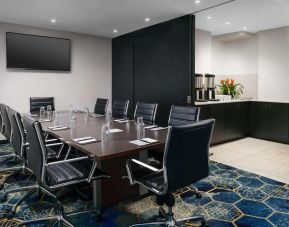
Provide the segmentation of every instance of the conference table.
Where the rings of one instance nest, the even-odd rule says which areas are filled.
[[[93,181],[93,205],[95,209],[100,209],[108,207],[129,199],[137,198],[145,192],[137,185],[131,186],[128,179],[123,176],[127,176],[126,167],[126,160],[132,158],[139,159],[145,161],[147,160],[147,150],[152,149],[159,149],[164,148],[167,132],[166,128],[158,131],[154,131],[150,129],[145,130],[146,137],[157,140],[157,142],[141,146],[136,145],[129,142],[137,139],[137,129],[135,121],[130,120],[130,121],[124,123],[120,123],[113,120],[110,128],[123,130],[121,132],[109,133],[109,139],[105,141],[101,141],[101,128],[105,121],[105,117],[103,116],[96,117],[88,116],[84,113],[75,113],[76,121],[75,127],[65,130],[53,131],[47,128],[53,126],[53,122],[41,122],[43,130],[48,131],[50,134],[80,151],[94,158],[97,162],[97,167],[101,169],[111,176],[109,179]],[[90,136],[100,141],[99,142],[82,145],[73,141],[76,138],[88,137]]]

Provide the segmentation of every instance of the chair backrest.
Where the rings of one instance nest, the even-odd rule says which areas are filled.
[[[199,119],[200,109],[199,107],[181,106],[176,106],[172,105],[171,108],[168,124],[170,126],[174,126],[190,124],[198,121]]]
[[[139,102],[138,102],[135,109],[134,118],[141,117],[139,116],[143,117],[143,119],[144,123],[149,124],[154,124],[157,110],[158,104],[145,103]]]
[[[10,121],[12,134],[11,141],[12,144],[15,152],[16,154],[17,155],[24,158],[24,145],[26,141],[25,140],[25,134],[23,124],[21,119],[21,115],[16,111],[10,108],[9,108],[7,112],[8,112],[8,116]]]
[[[0,131],[1,135],[4,131],[3,128],[4,130],[4,126],[3,119],[1,109],[1,105],[2,105],[4,104],[0,103]]]
[[[44,136],[41,125],[38,121],[36,121],[32,118],[26,115],[23,118],[23,123],[25,128],[27,132],[26,138],[28,143],[29,143],[29,150],[27,156],[27,160],[28,166],[33,172],[39,181],[41,181],[44,168],[46,161],[46,147],[44,144]]]
[[[94,113],[97,114],[105,115],[107,112],[108,105],[109,101],[108,99],[97,98],[95,106]]]
[[[165,181],[167,184],[167,192],[173,192],[179,189],[187,186],[208,176],[209,172],[209,147],[213,131],[215,119],[210,119],[193,123],[189,125],[177,126],[169,126],[164,156],[163,165],[165,170],[164,173]]]
[[[113,101],[112,110],[112,117],[117,118],[127,118],[127,113],[129,104],[129,100],[123,101],[119,100],[115,100]]]
[[[6,138],[9,143],[11,139],[11,126],[8,115],[7,111],[9,108],[9,107],[3,104],[1,104],[0,107],[1,112],[3,120],[4,127],[3,134]]]
[[[52,109],[53,112],[55,109],[54,97],[31,97],[30,100],[30,112],[35,112],[40,111],[40,108],[43,107],[48,108],[46,107],[50,105]]]

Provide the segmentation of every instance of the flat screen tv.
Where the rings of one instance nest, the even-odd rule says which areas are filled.
[[[44,70],[70,71],[70,49],[71,41],[68,39],[57,38],[16,33],[6,32],[6,46],[7,68],[12,69]]]

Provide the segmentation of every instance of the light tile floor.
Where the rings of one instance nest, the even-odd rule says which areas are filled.
[[[274,179],[289,184],[289,145],[267,141],[248,137],[243,139],[211,147],[210,153],[211,151],[215,154],[210,158],[213,160],[219,162],[244,170]]]

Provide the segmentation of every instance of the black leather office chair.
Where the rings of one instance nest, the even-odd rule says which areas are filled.
[[[0,103],[0,133],[3,134],[4,125],[3,120],[1,109],[1,105],[2,105],[4,104]]]
[[[107,112],[108,105],[109,101],[108,99],[97,98],[94,111],[95,114],[105,115]]]
[[[9,109],[9,107],[3,104],[1,104],[0,107],[1,113],[3,120],[3,134],[5,137],[8,143],[10,143],[11,137],[11,126],[8,116],[7,109]]]
[[[175,199],[172,193],[173,193],[177,190],[190,185],[202,179],[206,178],[209,174],[209,148],[215,121],[212,119],[182,126],[169,126],[164,155],[163,165],[161,170],[134,159],[127,160],[127,170],[129,179],[131,184],[138,184],[146,188],[152,192],[157,196],[157,203],[161,206],[165,204],[169,207],[167,214],[162,207],[158,208],[160,212],[165,219],[164,222],[147,223],[150,224],[166,224],[166,226],[172,227],[185,222],[195,220],[195,221],[200,220],[203,225],[207,225],[203,217],[192,217],[179,220],[175,220],[172,209],[175,203]]]
[[[157,110],[158,104],[145,103],[139,102],[136,105],[134,116],[135,120],[136,119],[139,117],[143,117],[143,120],[145,124],[149,124],[152,125],[155,123],[155,119]]]
[[[178,106],[172,105],[171,108],[168,124],[170,126],[179,126],[193,123],[198,121],[199,120],[200,108],[198,107],[182,106]]]
[[[29,169],[27,161],[27,150],[28,144],[26,141],[26,135],[21,117],[21,115],[13,109],[9,108],[7,112],[9,119],[11,123],[12,134],[12,138],[11,140],[14,150],[12,157],[16,161],[21,164],[15,167],[2,169],[0,171],[8,171],[12,172],[1,179],[0,189],[4,188],[5,184],[13,177],[21,173],[24,174],[28,173],[30,175],[34,173]],[[58,159],[63,149],[64,145],[62,142],[55,143],[56,140],[51,140],[45,141],[45,145],[47,148],[47,157],[48,161],[50,161]],[[0,200],[3,203],[7,198],[9,193],[21,191],[31,189],[31,187],[25,187],[20,187],[9,189],[11,188],[5,189],[5,192],[1,195]],[[16,202],[13,206],[11,210],[7,210],[5,215],[3,214],[6,218],[11,218],[15,215],[17,207],[26,199],[26,194]],[[8,159],[4,160],[8,162]]]
[[[41,125],[39,122],[28,116],[24,116],[23,121],[25,128],[27,131],[27,140],[29,143],[29,151],[27,156],[29,168],[33,171],[37,179],[37,186],[31,191],[27,197],[39,190],[53,197],[56,201],[56,216],[32,220],[22,223],[17,226],[24,226],[37,223],[41,221],[46,221],[50,220],[56,222],[62,223],[69,226],[73,226],[70,222],[66,220],[62,205],[55,193],[56,191],[65,187],[86,182],[89,183],[94,180],[109,178],[107,174],[96,167],[96,160],[88,156],[85,156],[48,163],[46,154],[47,152],[47,148],[45,144]],[[91,168],[86,168],[81,162],[87,160],[91,160]],[[74,213],[69,215],[74,215]]]
[[[51,106],[53,112],[55,109],[55,101],[54,97],[31,97],[30,100],[30,112],[36,112],[40,111],[40,108],[43,107],[47,108],[47,106]]]
[[[116,118],[125,119],[127,118],[128,107],[129,105],[129,100],[123,101],[119,100],[115,100],[113,101],[112,110],[112,117]]]

